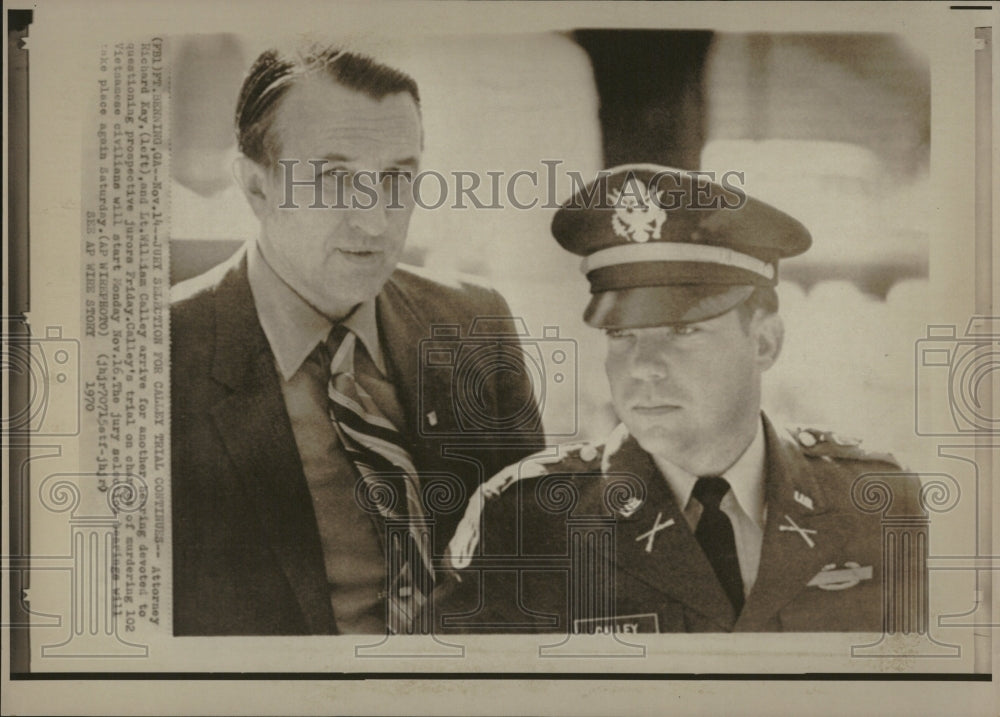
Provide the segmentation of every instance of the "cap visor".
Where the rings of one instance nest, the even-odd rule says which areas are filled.
[[[588,325],[599,328],[640,328],[671,324],[696,322],[720,316],[748,299],[756,287],[745,285],[672,285],[643,287],[607,291],[594,294],[584,314],[584,320]]]

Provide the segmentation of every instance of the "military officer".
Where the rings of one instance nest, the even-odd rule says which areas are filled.
[[[652,165],[629,165],[606,171],[562,206],[553,220],[552,233],[563,247],[581,256],[592,294],[584,320],[607,334],[606,371],[619,424],[604,443],[554,447],[501,472],[479,489],[449,547],[450,560],[462,582],[444,622],[474,631],[615,632],[786,631],[879,631],[883,624],[883,555],[881,515],[864,511],[858,496],[866,482],[901,470],[891,455],[867,453],[854,441],[817,429],[778,430],[761,411],[761,377],[778,359],[784,334],[775,291],[778,261],[807,251],[812,239],[802,223],[727,183],[717,184],[689,172]],[[894,512],[918,515],[919,486],[903,476],[890,476]],[[913,585],[894,585],[895,594],[913,595]],[[892,573],[890,580],[917,580],[917,576]]]

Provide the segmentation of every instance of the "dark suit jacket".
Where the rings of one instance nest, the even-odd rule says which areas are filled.
[[[867,512],[876,493],[861,494],[853,482],[861,475],[901,471],[888,455],[871,455],[831,434],[818,431],[799,431],[798,438],[779,435],[765,418],[767,515],[758,578],[738,618],[652,458],[630,437],[613,453],[602,472],[603,446],[570,449],[557,461],[531,467],[529,458],[519,469],[536,477],[523,478],[484,505],[478,556],[461,572],[462,586],[442,608],[451,628],[482,632],[658,631],[662,632],[743,631],[878,631],[882,630],[884,553],[882,512]],[[880,479],[893,487],[891,516],[926,516],[919,507],[917,483],[904,474]],[[919,569],[891,575],[889,587],[899,599],[912,600],[927,586]],[[657,533],[650,552],[645,551],[647,530],[674,521]],[[587,575],[574,591],[570,563]],[[571,533],[581,550],[571,561]],[[639,496],[642,504],[628,503],[629,495]]]
[[[328,634],[336,632],[315,515],[284,403],[272,354],[257,317],[247,277],[245,253],[242,249],[229,262],[173,288],[171,315],[172,492],[175,635],[238,634]],[[493,329],[512,331],[508,306],[497,292],[468,283],[446,285],[401,268],[393,274],[376,300],[377,320],[385,356],[409,425],[401,428],[421,477],[434,525],[435,554],[441,554],[474,487],[505,465],[526,455],[543,443],[540,420],[526,372],[491,371],[476,405],[481,412],[506,417],[522,411],[518,429],[498,435],[471,434],[457,409],[452,379],[456,369],[446,365],[422,371],[421,342],[431,337],[431,325],[456,325],[464,338],[476,317],[493,317]],[[439,344],[458,345],[457,332]]]

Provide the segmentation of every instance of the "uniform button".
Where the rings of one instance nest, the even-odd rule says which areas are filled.
[[[579,456],[582,461],[587,462],[593,461],[597,456],[597,451],[595,447],[589,444],[584,446],[580,449]]]
[[[802,445],[806,447],[810,447],[814,446],[817,442],[816,438],[811,432],[807,431],[802,431],[798,433],[797,438]]]

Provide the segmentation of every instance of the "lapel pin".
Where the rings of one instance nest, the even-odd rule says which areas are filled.
[[[428,422],[431,427],[436,426],[438,422],[437,416],[435,411],[430,411],[426,416]]]
[[[636,497],[632,495],[620,509],[620,513],[623,517],[628,518],[632,516],[642,505],[641,501]]]
[[[654,541],[657,533],[674,524],[674,520],[670,519],[665,522],[661,523],[662,511],[657,514],[652,529],[636,537],[636,543],[646,538],[645,552],[650,553],[652,550]]]
[[[815,547],[815,543],[809,535],[818,533],[813,529],[805,529],[798,526],[791,517],[786,514],[785,517],[789,524],[787,525],[783,524],[779,526],[779,531],[793,531],[798,533],[805,541],[810,548]]]
[[[804,506],[810,510],[814,509],[813,501],[810,497],[796,490],[793,497],[795,501]]]

